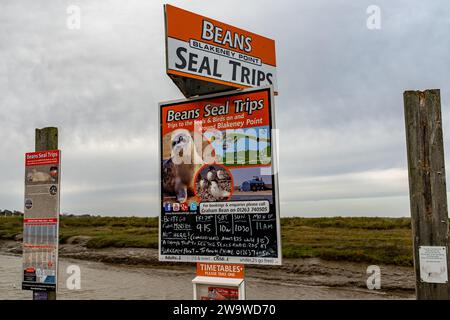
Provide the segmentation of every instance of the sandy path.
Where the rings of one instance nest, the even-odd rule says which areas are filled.
[[[192,286],[191,281],[195,275],[195,267],[191,265],[173,265],[161,264],[157,261],[156,250],[146,249],[121,249],[89,250],[79,245],[66,245],[61,247],[60,272],[60,299],[192,299]],[[366,265],[362,264],[327,262],[316,259],[285,260],[282,267],[250,267],[246,269],[247,299],[265,299],[414,299],[414,278],[411,268],[381,266],[382,278],[382,290],[372,291],[366,288]],[[20,290],[20,282],[21,258],[18,254],[18,243],[0,243],[0,299],[30,299],[32,293]],[[68,276],[65,272],[67,267],[72,264],[80,265],[82,276],[82,289],[78,291],[66,290],[65,283]]]

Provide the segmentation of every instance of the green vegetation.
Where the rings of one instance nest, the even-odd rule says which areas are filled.
[[[281,222],[282,228],[283,257],[288,258],[300,258],[315,257],[327,260],[359,262],[408,266],[412,266],[412,245],[410,225],[410,219],[378,218],[283,218]],[[74,236],[86,236],[91,237],[86,245],[90,248],[125,247],[158,248],[158,218],[140,218],[132,217],[128,218],[106,217],[71,217],[65,216],[61,218],[60,229],[60,243],[66,243],[68,239]],[[13,239],[22,231],[22,217],[0,217],[0,239]]]
[[[127,218],[121,217],[62,217],[60,224],[60,242],[65,243],[70,237],[77,236],[87,236],[92,237],[86,244],[88,248],[124,247],[147,248],[158,248],[158,218],[143,218],[131,217]]]
[[[16,235],[21,233],[22,231],[22,217],[18,216],[14,216],[12,217],[0,217],[0,239],[3,239],[14,240],[14,239]]]
[[[328,260],[340,261],[363,262],[377,264],[389,264],[407,266],[413,266],[412,253],[412,242],[410,226],[410,219],[370,218],[339,218],[290,218],[282,219],[282,234],[283,256],[287,258],[295,258],[316,257]]]
[[[85,244],[89,248],[124,247],[147,248],[158,248],[158,222],[157,218],[113,217],[76,217],[62,216],[60,223],[60,243],[66,243],[68,239],[74,236],[84,236],[93,237]],[[0,217],[0,239],[13,240],[17,234],[22,232],[22,217]]]
[[[222,159],[222,163],[226,163],[228,167],[238,166],[242,166],[244,164],[248,164],[252,165],[259,164],[267,164],[270,159],[271,153],[271,146],[269,146],[259,152],[246,150],[245,151],[231,152],[224,154]],[[256,155],[257,159],[253,159]],[[232,164],[228,162],[232,160]]]

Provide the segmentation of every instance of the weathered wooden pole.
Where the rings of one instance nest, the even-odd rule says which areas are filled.
[[[39,151],[54,150],[58,149],[58,129],[54,127],[49,127],[41,129],[36,129],[35,134],[35,152]]]
[[[443,138],[440,95],[440,90],[406,91],[404,95],[404,106],[406,130],[409,177],[410,201],[414,257],[414,263],[416,279],[416,299],[450,299],[450,288],[449,283],[434,283],[426,282],[421,279],[421,267],[425,269],[425,262],[420,259],[419,250],[421,246],[445,247],[447,254],[447,277],[449,268],[448,241],[448,216]]]
[[[58,129],[55,127],[48,127],[41,129],[35,129],[35,151],[58,150]],[[56,291],[48,291],[47,294],[47,300],[56,300]],[[38,293],[35,291],[33,291],[33,300],[35,300]]]

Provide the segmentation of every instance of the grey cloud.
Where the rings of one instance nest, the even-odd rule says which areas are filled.
[[[402,94],[405,89],[441,88],[446,149],[450,127],[450,94],[448,68],[450,9],[446,1],[377,1],[382,11],[382,30],[370,31],[366,28],[366,9],[373,1],[236,1],[172,1],[173,4],[273,38],[277,44],[278,75],[280,95],[276,98],[277,122],[280,129],[280,183],[283,215],[407,215],[409,211],[406,175],[406,157]],[[157,138],[157,102],[181,98],[181,94],[165,73],[162,1],[46,1],[2,1],[0,15],[0,134],[2,140],[0,194],[0,208],[21,209],[23,200],[23,154],[33,149],[34,128],[50,125],[60,127],[60,144],[63,151],[63,177],[62,212],[125,215],[156,215],[158,203]],[[65,28],[68,4],[80,5],[82,12],[82,29],[77,31]],[[379,174],[379,179],[373,179],[374,172]]]

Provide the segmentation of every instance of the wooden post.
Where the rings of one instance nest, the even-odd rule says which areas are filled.
[[[41,129],[35,129],[35,152],[39,151],[54,150],[58,149],[58,129],[55,127],[49,127]],[[56,291],[47,292],[47,300],[56,300]],[[37,299],[37,293],[33,290],[33,300]]]
[[[54,150],[58,149],[58,129],[54,127],[49,127],[41,129],[36,129],[35,136],[35,152],[39,151]]]
[[[447,248],[447,270],[449,266],[448,243],[448,216],[443,138],[441,113],[440,90],[428,90],[423,92],[417,91],[405,91],[404,96],[404,104],[408,161],[410,198],[415,272],[416,278],[416,297],[421,300],[430,299],[450,299],[450,283],[443,284],[427,283],[421,281],[419,251],[419,246],[441,246]]]

